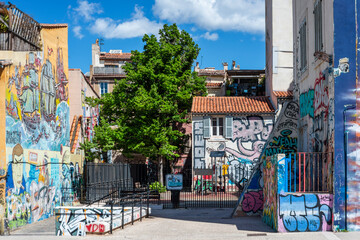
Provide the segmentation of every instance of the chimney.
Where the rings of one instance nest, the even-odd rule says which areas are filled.
[[[99,39],[96,39],[96,45],[100,46],[99,45]]]
[[[196,65],[194,69],[195,72],[199,72],[199,68],[200,70],[199,66],[199,62],[196,62]]]
[[[236,63],[234,59],[232,62],[232,70],[235,70],[235,67]]]
[[[229,63],[225,62],[221,64],[223,64],[223,68],[225,72],[226,71],[228,70],[228,64]]]
[[[240,70],[240,65],[237,65],[236,70]]]

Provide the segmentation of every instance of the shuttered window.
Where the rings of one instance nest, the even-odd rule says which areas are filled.
[[[225,124],[226,126],[226,136],[224,137],[229,138],[231,139],[233,135],[233,117],[229,116],[226,116]]]
[[[315,52],[321,52],[323,49],[323,45],[322,26],[322,0],[317,0],[315,3],[314,8],[314,12],[315,36]]]
[[[204,138],[210,138],[210,122],[211,118],[209,117],[204,117],[203,121],[204,131]]]
[[[299,36],[300,44],[300,71],[302,72],[306,69],[307,65],[307,59],[306,40],[307,36],[306,31],[306,18],[305,18],[300,26]]]

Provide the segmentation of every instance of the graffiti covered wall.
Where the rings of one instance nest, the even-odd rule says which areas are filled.
[[[333,194],[315,194],[309,193],[307,194],[280,194],[279,196],[278,209],[279,207],[278,218],[278,232],[302,232],[325,231],[331,231],[332,227],[332,218]]]
[[[246,196],[249,192],[258,191],[262,191],[263,185],[256,185],[260,176],[263,174],[263,170],[264,164],[262,164],[267,158],[277,154],[288,153],[292,153],[297,151],[298,128],[299,109],[299,105],[295,102],[286,102],[282,108],[278,118],[275,124],[273,129],[269,135],[259,156],[260,160],[255,166],[249,181],[239,198],[238,204],[234,211],[233,216],[240,216],[244,214],[244,209],[248,203]],[[258,209],[262,211],[262,207]],[[268,193],[264,193],[265,196]],[[262,176],[261,181],[263,181]]]
[[[276,162],[273,157],[268,156],[264,162],[263,174],[264,176],[264,185],[263,189],[264,195],[264,203],[263,207],[262,220],[268,225],[277,231],[277,195],[278,187],[277,189],[278,181],[278,177],[277,170],[276,166],[277,166]]]
[[[246,116],[242,117],[234,117],[232,125],[232,137],[227,139],[221,136],[220,138],[215,136],[205,140],[203,133],[203,119],[193,121],[194,149],[194,168],[209,167],[211,164],[211,160],[210,153],[213,151],[225,151],[227,159],[226,164],[230,166],[236,166],[240,163],[247,163],[251,169],[251,166],[259,161],[259,157],[270,133],[273,127],[273,121],[271,116]],[[232,181],[235,182],[239,181],[234,175]]]
[[[46,27],[41,28],[42,51],[36,52],[6,52],[1,53],[5,59],[12,59],[13,64],[7,67],[2,71],[1,78],[6,84],[4,95],[5,101],[6,123],[4,127],[6,131],[6,146],[5,159],[1,159],[1,173],[6,176],[5,213],[11,229],[46,218],[53,214],[54,207],[64,202],[73,202],[75,197],[71,187],[76,174],[82,166],[75,163],[71,163],[69,147],[70,128],[69,115],[68,80],[68,59],[67,26],[54,28]]]
[[[320,152],[333,152],[333,121],[334,117],[333,102],[333,92],[329,86],[329,78],[333,78],[329,73],[328,67],[323,71],[318,73],[318,77],[313,80],[313,88],[308,89],[300,95],[299,101],[300,103],[300,116],[302,119],[302,123],[307,123],[307,129],[302,133],[309,136],[309,144],[306,146],[302,146],[301,151]]]
[[[57,207],[55,210],[55,232],[56,236],[84,236],[88,233],[104,234],[110,231],[111,215],[111,211],[110,207],[100,207],[96,208],[90,207]],[[114,207],[113,210],[112,229],[118,228],[122,226],[122,207]],[[133,220],[135,221],[146,216],[148,210],[144,207],[140,208],[135,206],[133,214]],[[124,210],[124,225],[130,223],[132,219],[132,212],[131,208],[126,207]],[[151,210],[149,207],[149,214],[151,214]]]

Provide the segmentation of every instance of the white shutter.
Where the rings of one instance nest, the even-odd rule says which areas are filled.
[[[226,138],[232,139],[233,133],[233,117],[231,116],[226,116],[226,122],[225,120],[226,130]]]
[[[211,118],[207,116],[206,117],[205,116],[203,120],[204,132],[204,138],[210,138],[210,122]]]

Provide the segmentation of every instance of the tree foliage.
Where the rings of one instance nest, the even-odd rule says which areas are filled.
[[[192,99],[194,95],[206,94],[205,79],[197,76],[197,73],[191,71],[193,62],[198,56],[200,48],[185,30],[180,31],[174,23],[170,26],[166,25],[159,32],[159,40],[153,35],[143,37],[144,47],[143,52],[132,51],[131,62],[126,64],[123,68],[128,76],[124,79],[117,80],[112,91],[101,98],[98,102],[101,106],[101,123],[96,129],[95,140],[103,150],[115,149],[120,150],[126,155],[137,153],[156,159],[163,157],[170,159],[176,157],[186,141],[187,137],[179,128],[179,124],[188,122],[187,116],[192,104]]]

